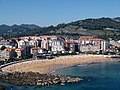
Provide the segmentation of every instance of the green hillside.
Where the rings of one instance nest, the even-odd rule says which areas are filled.
[[[119,40],[120,38],[120,18],[118,17],[116,18],[106,18],[90,19],[80,20],[64,24],[65,23],[61,24],[56,25],[58,26],[41,27],[38,26],[33,24],[29,24],[15,25],[10,26],[4,25],[0,25],[0,35],[6,37],[6,38],[17,37],[29,35],[55,35],[64,36],[68,36],[72,37],[77,38],[82,35],[92,35],[96,37],[99,37],[104,39],[113,38],[115,40]]]

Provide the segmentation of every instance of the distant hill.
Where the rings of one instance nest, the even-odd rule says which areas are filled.
[[[39,29],[40,27],[36,25],[32,24],[21,24],[20,27],[32,29]]]
[[[33,24],[28,24],[16,25],[16,24],[11,26],[5,25],[0,25],[0,35],[8,38],[13,37],[17,37],[29,35],[55,35],[66,36],[70,36],[76,38],[80,36],[81,35],[92,35],[96,37],[99,37],[105,39],[112,38],[116,40],[119,40],[120,38],[120,17],[116,17],[118,18],[103,18],[93,19],[91,18],[83,20],[80,20],[68,23],[59,24],[56,26],[41,27]]]

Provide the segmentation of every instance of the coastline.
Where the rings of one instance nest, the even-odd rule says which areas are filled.
[[[84,82],[80,81],[80,84],[77,86],[82,90],[83,87],[82,87],[84,83],[90,90],[91,85],[90,85],[88,80],[92,80],[89,82],[96,82],[94,83],[92,84],[95,85],[97,84],[98,87],[99,83],[98,81],[100,80],[101,84],[102,82],[102,87],[104,85],[106,86],[107,85],[103,83],[104,82],[109,83],[110,81],[108,81],[111,80],[111,83],[114,85],[115,85],[117,84],[112,81],[114,81],[113,77],[112,79],[110,78],[105,79],[105,77],[110,77],[108,76],[112,77],[112,76],[116,77],[116,74],[115,76],[113,72],[113,74],[110,73],[114,71],[114,69],[118,71],[117,72],[115,71],[116,72],[118,76],[117,77],[119,78],[119,69],[118,69],[120,65],[120,63],[116,61],[116,58],[114,62],[104,62],[97,64],[94,65],[94,63],[92,63],[93,65],[90,64],[90,67],[89,64],[86,65],[82,67],[73,67],[72,71],[68,72],[70,71],[67,71],[72,69],[64,69],[63,67],[62,72],[60,68],[60,73],[58,73],[59,71],[56,73],[54,74],[62,75],[60,74],[64,75],[68,75],[76,77],[80,77],[84,80],[82,81]],[[5,86],[7,89],[11,89],[11,86],[13,90],[17,90],[17,88],[22,88],[24,90],[30,90],[30,89],[32,90],[33,88],[34,87],[36,89],[45,90],[43,89],[47,90],[46,89],[50,90],[48,89],[52,90],[56,90],[56,88],[61,87],[59,88],[63,87],[61,88],[64,89],[64,87],[67,87],[66,86],[66,83],[65,86],[64,85],[60,86],[62,85],[59,85],[61,84],[55,85],[54,84],[52,89],[50,85],[50,87],[48,86],[39,87],[33,86],[32,87],[28,85],[27,86],[25,85],[19,86],[15,84],[13,84],[1,82],[0,84]],[[67,84],[69,86],[73,85],[73,88],[72,89],[75,90],[73,89],[77,90],[78,88],[76,86],[77,83],[73,84]],[[102,81],[101,81],[102,80],[98,78],[102,77],[103,78]],[[98,77],[94,79],[96,80],[93,80],[93,77]],[[75,69],[76,71],[76,68],[78,68],[77,71],[74,72]],[[118,82],[117,87],[119,87],[119,83]],[[107,84],[108,89],[110,89],[109,87],[109,84],[108,86]],[[71,89],[71,86],[70,88],[67,88],[68,90]],[[100,67],[98,69],[98,66],[102,66]],[[118,81],[115,78],[116,82]],[[92,73],[95,72],[97,73]],[[90,76],[92,77],[87,77]],[[80,65],[82,65],[81,63]],[[72,68],[71,66],[70,68]],[[64,72],[65,70],[65,74]],[[103,72],[104,70],[104,74]],[[108,80],[106,79],[110,79]],[[97,89],[96,87],[95,89]],[[100,88],[102,89],[104,88]],[[111,90],[113,89],[113,88],[111,89]],[[93,71],[94,70],[96,71]],[[73,74],[72,72],[73,71]],[[75,87],[77,88],[74,88]]]
[[[50,60],[44,59],[46,60],[35,60],[23,62],[18,63],[7,66],[3,68],[2,69],[3,72],[10,72],[10,73],[18,71],[16,72],[38,72],[42,74],[45,73],[51,73],[53,72],[58,68],[68,67],[73,66],[79,64],[87,64],[101,62],[106,62],[115,61],[111,58],[107,58],[103,55],[74,55],[72,56],[63,56],[57,57],[54,59]]]

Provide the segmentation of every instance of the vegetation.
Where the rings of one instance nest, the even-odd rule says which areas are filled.
[[[31,54],[29,55],[25,55],[20,59],[13,58],[9,59],[5,59],[3,62],[1,59],[0,64],[1,65],[12,62],[16,61],[20,61],[22,58],[22,60],[25,59],[29,59],[33,57]]]
[[[4,63],[4,61],[0,61],[0,65],[3,65]]]
[[[14,61],[14,59],[9,59],[4,61],[6,62],[4,63],[9,63]]]
[[[116,55],[116,53],[114,52],[104,52],[104,55]]]
[[[31,54],[29,55],[24,55],[23,54],[22,59],[28,59],[33,57],[33,55]]]
[[[92,51],[87,51],[86,54],[98,54],[96,52]]]
[[[0,49],[1,50],[5,50],[7,48],[4,46],[3,45]]]
[[[18,25],[9,26],[5,25],[0,25],[0,36],[2,36],[6,38],[17,37],[25,36],[30,35],[53,35],[64,36],[68,36],[72,37],[77,38],[82,35],[94,35],[95,37],[99,37],[104,39],[113,38],[115,40],[119,40],[120,38],[120,18],[118,17],[116,18],[104,18],[94,19],[90,19],[80,20],[65,24],[64,23],[60,24],[56,25],[58,26],[41,27],[40,27],[36,25],[30,25],[26,24]]]

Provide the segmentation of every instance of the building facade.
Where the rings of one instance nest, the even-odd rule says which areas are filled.
[[[102,39],[94,38],[91,36],[82,36],[78,39],[78,43],[80,44],[80,52],[95,51],[93,52],[97,51],[101,51],[99,50],[105,51],[108,47],[108,45],[107,41],[106,41]]]
[[[11,59],[17,56],[16,55],[15,49],[11,48],[7,48],[4,50],[0,51],[0,60],[6,60]]]

